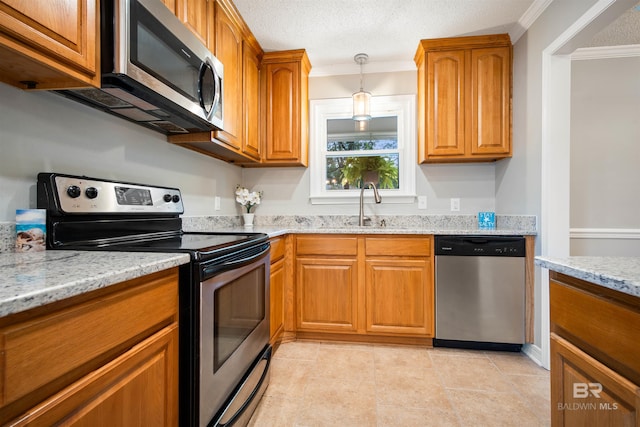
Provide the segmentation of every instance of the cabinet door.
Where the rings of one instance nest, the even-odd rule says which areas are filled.
[[[366,259],[366,323],[367,333],[414,334],[432,337],[434,330],[434,311],[433,287],[430,259]]]
[[[285,63],[268,63],[264,68],[264,81],[266,97],[265,132],[265,151],[264,156],[265,162],[276,161],[300,161],[300,128],[301,124],[300,105],[300,64],[293,62]]]
[[[11,84],[21,87],[20,81],[33,81],[38,89],[45,89],[66,87],[79,86],[79,80],[86,86],[99,84],[96,49],[99,38],[97,34],[98,13],[96,0],[54,0],[42,1],[0,0],[0,68],[0,79]]]
[[[498,47],[496,48],[473,49],[471,53],[471,100],[469,105],[471,117],[471,155],[509,154],[511,150],[511,47]]]
[[[357,295],[357,259],[342,259],[298,258],[296,264],[297,279],[296,284],[297,308],[297,326],[299,330],[310,330],[330,332],[355,332],[357,328],[357,310],[358,306]]]
[[[427,139],[427,156],[460,156],[465,154],[465,101],[466,97],[465,60],[465,50],[455,50],[448,52],[428,52],[427,57],[427,120],[426,125]]]
[[[285,276],[284,259],[281,259],[271,265],[270,280],[270,340],[272,344],[278,340],[278,336],[282,331],[284,327],[284,296]]]
[[[164,5],[173,13],[177,16],[176,9],[176,1],[178,0],[161,0]]]
[[[259,132],[260,128],[259,99],[260,65],[258,52],[248,43],[244,41],[243,46],[243,72],[244,76],[243,83],[244,125],[244,131],[242,143],[244,153],[257,160],[260,160],[260,137]]]
[[[209,39],[208,10],[208,0],[174,0],[175,4],[175,14],[185,25],[192,32],[201,40],[204,45],[210,47]],[[171,10],[171,5],[167,4],[168,0],[162,0]]]
[[[215,138],[220,141],[239,151],[242,149],[243,114],[243,41],[241,29],[239,25],[217,1],[215,7],[215,55],[222,63],[224,67],[223,92],[224,96],[223,105],[223,111],[224,131],[215,131]]]
[[[551,396],[552,426],[636,426],[640,424],[639,412],[640,408],[640,387],[610,369],[558,335],[551,333]]]
[[[13,425],[48,426],[60,424],[78,426],[156,426],[178,426],[178,326],[174,323],[136,346],[104,367],[88,375],[52,397],[33,409]]]

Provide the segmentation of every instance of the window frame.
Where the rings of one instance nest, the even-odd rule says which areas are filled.
[[[352,114],[352,98],[335,98],[310,100],[310,148],[309,152],[310,186],[310,203],[315,204],[354,204],[359,202],[360,189],[338,190],[327,190],[325,185],[326,175],[326,153],[334,153],[326,150],[327,134],[327,120],[351,118]],[[383,199],[383,203],[415,203],[416,193],[416,134],[416,100],[415,95],[395,95],[391,96],[375,96],[371,98],[371,117],[381,117],[396,116],[399,159],[399,189],[381,189],[380,193]]]

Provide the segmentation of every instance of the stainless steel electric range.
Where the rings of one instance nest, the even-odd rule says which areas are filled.
[[[37,187],[38,208],[47,209],[47,248],[52,249],[189,253],[192,262],[180,268],[179,322],[180,344],[180,424],[184,426],[245,426],[268,384],[271,349],[269,345],[269,291],[270,247],[267,235],[258,233],[215,233],[183,232],[180,215],[184,210],[180,189],[53,173],[39,173]]]

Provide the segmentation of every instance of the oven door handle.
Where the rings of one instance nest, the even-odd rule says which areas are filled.
[[[254,262],[268,253],[270,249],[270,245],[266,243],[265,247],[258,252],[247,257],[242,257],[238,259],[233,259],[225,262],[208,265],[204,265],[202,268],[203,275],[206,277],[210,277],[212,274],[230,270],[250,264]]]

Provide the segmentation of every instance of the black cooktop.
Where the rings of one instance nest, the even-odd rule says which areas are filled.
[[[204,261],[255,246],[268,241],[268,235],[261,233],[230,233],[184,232],[178,235],[146,239],[135,241],[112,242],[107,244],[90,243],[65,245],[64,249],[93,250],[148,252],[162,252],[169,253],[174,252],[190,254],[193,261]]]

